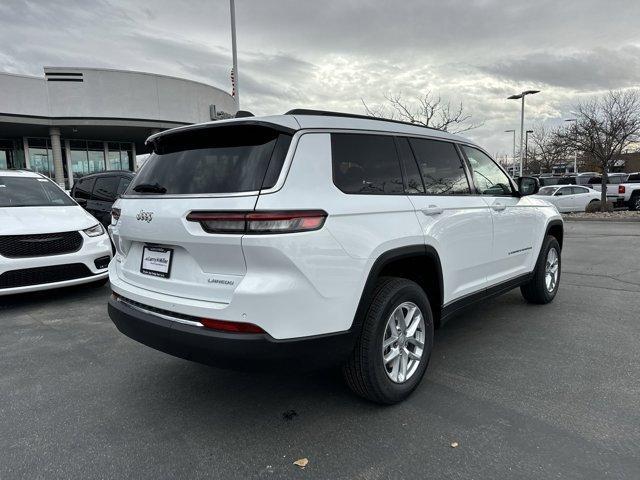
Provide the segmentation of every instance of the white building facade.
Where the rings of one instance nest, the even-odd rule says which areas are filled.
[[[209,85],[179,78],[140,72],[90,68],[44,67],[44,77],[39,77],[0,73],[0,168],[27,168],[50,176],[59,184],[70,188],[74,180],[84,175],[107,170],[134,170],[136,154],[145,152],[144,141],[150,134],[173,127],[212,120],[233,115],[237,111],[235,99],[227,92]]]

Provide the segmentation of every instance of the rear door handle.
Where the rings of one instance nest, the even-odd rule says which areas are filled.
[[[429,205],[428,207],[421,209],[422,213],[427,216],[436,215],[443,213],[444,209],[435,205]]]
[[[496,203],[491,205],[491,208],[496,211],[502,211],[506,209],[506,205],[498,203]]]

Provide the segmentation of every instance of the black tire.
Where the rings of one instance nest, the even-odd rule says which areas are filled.
[[[559,287],[561,274],[561,250],[558,242],[555,237],[548,235],[545,239],[531,280],[526,284],[520,287],[522,295],[529,303],[540,304],[546,304],[551,302],[556,295]],[[550,291],[547,287],[545,277],[546,275],[546,267],[548,254],[551,249],[555,249],[557,256],[557,279],[554,286]]]
[[[428,298],[423,289],[414,282],[403,278],[383,277],[378,280],[368,309],[362,322],[362,330],[351,357],[343,367],[343,374],[347,384],[356,394],[376,403],[393,404],[401,401],[411,394],[420,382],[427,368],[433,345],[433,317]],[[424,323],[424,345],[421,359],[415,372],[403,383],[396,383],[389,378],[382,356],[382,344],[388,320],[395,309],[405,302],[412,302],[420,309]]]
[[[634,211],[640,211],[640,194],[634,193],[630,199],[628,205],[629,206],[629,210]]]
[[[109,277],[98,280],[97,280],[87,284],[87,286],[94,288],[99,288],[103,286],[110,280],[107,278]]]

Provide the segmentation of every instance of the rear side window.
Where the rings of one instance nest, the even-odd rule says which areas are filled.
[[[349,134],[335,133],[331,135],[333,179],[336,186],[345,193],[356,194],[404,194],[404,189],[400,165],[393,136],[361,134]]]
[[[97,178],[94,189],[93,194],[94,200],[108,202],[114,202],[116,198],[116,192],[119,180],[119,177],[115,176],[105,176]]]
[[[406,194],[424,194],[425,192],[424,186],[420,172],[407,138],[401,137],[397,137],[396,139],[398,151],[402,165],[406,186]]]
[[[640,183],[640,174],[632,174],[631,176],[630,174],[627,180],[628,183]]]
[[[95,177],[90,178],[82,179],[77,181],[74,185],[74,197],[76,198],[90,200],[95,181]]]
[[[410,143],[416,157],[424,182],[427,195],[443,195],[470,194],[470,188],[462,162],[453,143],[432,140],[411,138]]]
[[[574,187],[572,188],[573,194],[581,194],[588,193],[588,191],[586,188],[580,187]]]
[[[154,144],[154,152],[134,179],[126,193],[131,194],[210,194],[260,191],[266,178],[272,187],[279,176],[291,139],[290,135],[262,125],[232,125],[180,132],[159,137]]]
[[[116,193],[118,195],[120,195],[125,192],[131,182],[131,178],[127,177],[120,177]]]

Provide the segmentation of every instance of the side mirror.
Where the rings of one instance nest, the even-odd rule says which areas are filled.
[[[525,196],[532,195],[538,192],[540,187],[540,184],[538,179],[534,177],[528,177],[524,176],[517,179],[518,187],[521,196]]]
[[[81,199],[76,198],[75,200],[78,204],[80,206],[84,208],[86,208],[87,204],[87,200],[85,199],[79,198]]]

